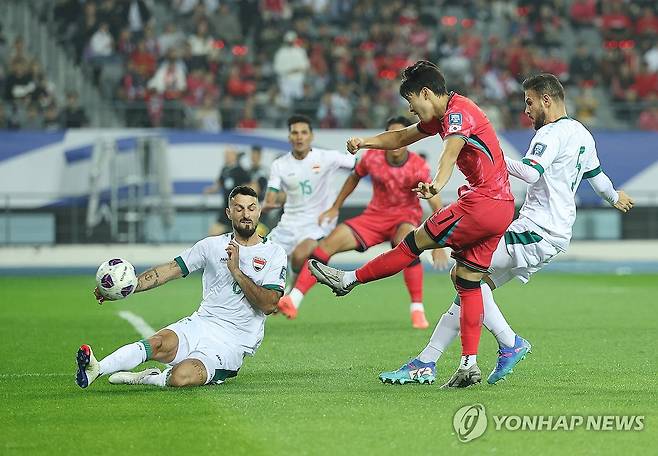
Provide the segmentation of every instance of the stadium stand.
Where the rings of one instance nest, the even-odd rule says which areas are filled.
[[[397,93],[399,70],[421,57],[440,63],[452,88],[477,100],[499,129],[527,127],[527,118],[523,115],[520,82],[531,73],[547,70],[560,76],[570,92],[571,112],[589,126],[612,129],[637,127],[656,130],[658,97],[658,6],[654,1],[536,0],[497,1],[471,0],[452,2],[441,0],[391,1],[384,4],[370,0],[256,0],[234,1],[200,0],[68,0],[24,2],[8,1],[14,9],[29,8],[55,42],[54,53],[62,53],[77,67],[90,87],[78,99],[89,116],[68,116],[67,109],[77,109],[77,85],[56,86],[47,70],[26,49],[41,48],[31,35],[22,37],[25,24],[10,15],[3,23],[11,34],[0,37],[0,83],[4,97],[0,111],[0,127],[19,129],[53,129],[87,125],[144,127],[159,126],[217,131],[237,128],[280,127],[293,110],[314,117],[322,128],[370,128],[378,126],[388,117],[408,109]]]

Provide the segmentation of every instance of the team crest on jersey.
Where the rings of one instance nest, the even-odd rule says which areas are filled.
[[[258,257],[254,257],[252,261],[253,269],[257,272],[261,271],[265,266],[267,262],[265,259]]]
[[[542,156],[545,151],[547,147],[547,145],[539,142],[534,145],[532,150],[531,155]]]
[[[460,113],[453,113],[449,114],[449,125],[457,125],[461,126],[462,124],[462,114]]]
[[[312,169],[313,172],[317,174],[320,172],[321,166],[318,162],[317,164],[314,164],[311,169]]]

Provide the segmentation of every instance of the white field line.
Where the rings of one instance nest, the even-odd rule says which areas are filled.
[[[149,337],[155,333],[155,331],[144,319],[137,315],[129,311],[121,311],[117,313],[121,318],[129,322],[139,334],[143,337]]]
[[[142,337],[148,337],[154,334],[155,330],[142,318],[135,314],[129,311],[121,311],[117,314],[125,320],[129,322]],[[7,374],[0,374],[0,379],[9,378],[38,377],[56,377],[71,376],[71,373],[11,373]]]
[[[71,373],[11,373],[9,374],[0,374],[0,379],[7,378],[13,378],[34,377],[62,377],[66,376],[71,377],[74,375]]]

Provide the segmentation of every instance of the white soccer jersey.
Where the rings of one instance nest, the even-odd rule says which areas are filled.
[[[353,155],[333,150],[325,150],[313,148],[302,161],[297,159],[290,152],[278,158],[272,163],[270,177],[268,183],[268,189],[286,192],[284,211],[279,224],[289,226],[302,226],[310,224],[316,224],[320,214],[330,208],[334,201],[337,192],[332,186],[334,173],[340,168],[353,169],[356,159]]]
[[[202,318],[217,325],[217,331],[228,334],[231,342],[243,348],[246,354],[252,354],[261,343],[264,333],[265,314],[250,304],[227,267],[228,257],[226,249],[232,237],[232,232],[219,236],[207,237],[182,253],[176,260],[183,272],[184,276],[198,269],[203,269],[203,298],[197,313]],[[251,246],[239,246],[240,270],[258,285],[283,292],[286,279],[287,256],[281,247],[265,238],[261,243]]]
[[[532,166],[542,175],[537,182],[528,186],[525,201],[519,214],[528,218],[547,232],[549,241],[563,251],[567,249],[572,235],[572,229],[576,216],[575,194],[582,179],[592,177],[601,172],[600,165],[592,135],[580,122],[567,117],[563,117],[538,129],[523,160],[525,164]]]

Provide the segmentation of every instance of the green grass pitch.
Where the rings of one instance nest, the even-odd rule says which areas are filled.
[[[117,311],[128,308],[157,329],[190,313],[197,307],[201,293],[199,276],[193,276],[120,302],[97,306],[91,295],[93,277],[0,277],[0,403],[0,454],[145,454],[374,454],[593,454],[652,453],[658,441],[658,400],[656,348],[658,280],[656,276],[571,275],[541,273],[526,287],[513,282],[495,293],[498,301],[514,328],[533,343],[533,352],[506,381],[494,386],[484,384],[467,390],[443,391],[438,386],[451,375],[458,361],[458,341],[438,363],[438,380],[434,385],[383,386],[377,379],[378,372],[395,368],[421,350],[432,331],[413,331],[408,320],[408,298],[400,276],[363,287],[338,300],[325,288],[316,287],[304,303],[298,320],[290,322],[280,316],[268,318],[265,340],[255,357],[247,358],[239,375],[222,386],[186,389],[161,389],[144,386],[112,386],[102,377],[87,390],[78,389],[74,380],[76,350],[81,343],[90,343],[99,359],[124,344],[140,338],[131,325],[117,316]],[[483,403],[489,415],[645,415],[644,430],[637,432],[599,431],[494,431],[491,417],[486,434],[467,444],[459,443],[452,426],[453,413],[463,405]],[[450,303],[454,293],[446,274],[425,276],[425,304],[432,327]],[[496,346],[491,335],[484,330],[478,362],[485,378],[495,364]]]

